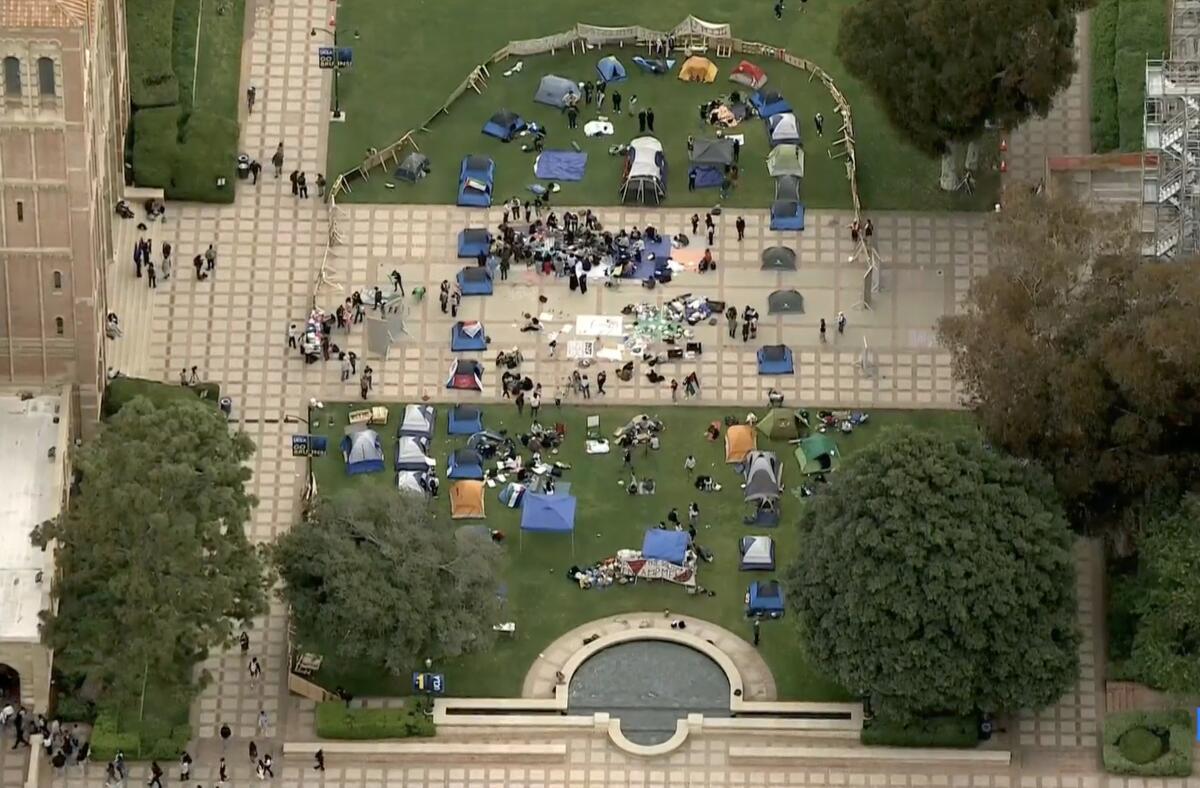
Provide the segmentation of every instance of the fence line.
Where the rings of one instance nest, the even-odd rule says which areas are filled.
[[[414,137],[417,132],[424,131],[443,113],[449,114],[450,106],[469,90],[481,93],[490,77],[488,65],[494,65],[515,56],[529,56],[556,52],[568,48],[573,52],[581,45],[584,52],[591,47],[632,45],[649,47],[670,37],[683,40],[682,46],[687,49],[706,51],[711,46],[719,57],[735,53],[770,57],[819,79],[834,101],[841,119],[840,135],[829,154],[833,158],[845,158],[845,168],[851,194],[854,218],[860,218],[862,210],[857,181],[857,161],[852,111],[849,103],[827,72],[811,61],[788,53],[786,49],[733,37],[730,25],[712,23],[690,16],[671,30],[664,32],[640,26],[604,27],[578,23],[570,30],[540,38],[512,41],[494,52],[485,63],[477,66],[425,122],[407,132],[383,149],[371,149],[360,165],[335,177],[329,193],[331,238],[334,232],[335,198],[343,191],[350,192],[349,181],[356,177],[369,178],[370,171],[377,167],[396,166],[407,146],[420,151]],[[324,279],[326,268],[323,262],[321,282],[332,283]]]

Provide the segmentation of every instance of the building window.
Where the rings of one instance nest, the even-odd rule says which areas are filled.
[[[4,60],[4,74],[5,94],[6,98],[13,99],[20,99],[22,92],[20,61],[16,56],[7,56]]]
[[[64,318],[60,317],[55,317],[55,331],[58,336],[63,336],[65,332],[65,323]]]
[[[37,62],[38,70],[39,90],[41,97],[52,97],[56,96],[55,76],[55,70],[54,61],[48,57],[40,57]]]
[[[16,203],[16,214],[18,222],[24,222],[24,205],[23,201],[18,200]]]
[[[54,290],[62,290],[63,286],[63,277],[62,272],[57,270],[52,272],[52,286]]]

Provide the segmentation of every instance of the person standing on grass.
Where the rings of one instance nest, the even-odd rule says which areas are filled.
[[[813,119],[816,130],[819,137],[823,137],[824,118],[822,113],[816,112]]]
[[[647,114],[645,110],[640,110],[638,113],[639,133],[645,133],[646,129]]]
[[[525,397],[523,390],[518,390],[514,401],[519,415],[524,415]]]
[[[655,115],[652,107],[648,107],[646,113],[646,124],[648,132],[654,133],[654,127]]]
[[[690,478],[694,475],[696,464],[696,460],[694,455],[690,454],[685,458],[684,465],[685,474]]]
[[[621,114],[622,95],[618,90],[614,90],[612,96],[613,114]]]
[[[568,124],[568,128],[572,130],[576,129],[577,127],[578,110],[573,104],[567,108],[566,112]]]
[[[774,15],[777,20],[781,20],[783,15],[784,5],[783,0],[776,0],[774,7]]]
[[[541,394],[536,390],[531,393],[529,400],[530,411],[531,419],[535,421],[537,420],[541,402]]]
[[[755,618],[752,625],[753,636],[753,645],[757,648],[760,642],[760,623],[759,619]]]
[[[277,147],[271,159],[274,169],[275,178],[277,179],[281,176],[284,164],[284,147],[282,142],[280,142]]]

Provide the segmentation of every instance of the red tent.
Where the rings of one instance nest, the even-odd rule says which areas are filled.
[[[746,86],[753,90],[757,90],[767,83],[767,76],[764,70],[756,65],[745,60],[743,60],[733,69],[730,76],[730,80]]]

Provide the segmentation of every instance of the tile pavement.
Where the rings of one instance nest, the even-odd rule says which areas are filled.
[[[944,408],[957,403],[946,354],[938,348],[931,328],[938,316],[952,312],[988,261],[984,216],[947,214],[883,214],[872,216],[885,275],[871,311],[855,307],[862,298],[862,265],[852,261],[845,213],[815,211],[804,234],[791,240],[801,264],[793,275],[766,274],[757,269],[760,249],[781,242],[766,231],[764,212],[748,212],[746,242],[735,242],[731,215],[722,216],[714,251],[720,267],[714,275],[686,274],[667,287],[648,292],[632,284],[572,296],[563,284],[519,271],[490,298],[465,299],[461,317],[485,320],[496,347],[521,346],[529,374],[546,382],[564,379],[571,362],[549,358],[544,338],[517,332],[518,317],[545,294],[556,325],[571,323],[577,314],[611,313],[629,302],[658,301],[687,291],[741,305],[754,302],[763,316],[759,343],[784,342],[795,350],[798,374],[784,381],[756,376],[752,346],[727,340],[721,326],[696,329],[706,350],[697,364],[680,368],[679,379],[696,367],[703,385],[700,401],[757,406],[774,383],[795,403]],[[219,381],[235,401],[235,418],[256,442],[254,492],[261,499],[250,528],[254,541],[268,541],[295,520],[304,467],[290,457],[287,415],[301,415],[308,399],[354,396],[333,365],[306,366],[283,350],[286,325],[306,314],[329,232],[327,217],[317,200],[298,201],[268,173],[261,185],[239,184],[234,206],[172,205],[168,222],[150,228],[156,243],[169,238],[184,264],[172,282],[152,292],[132,276],[130,227],[121,225],[110,295],[127,333],[110,347],[113,365],[129,373],[172,381],[180,367],[197,365],[205,378]],[[1150,788],[1154,783],[1096,776],[1086,761],[1068,756],[1095,747],[1098,675],[1092,625],[1098,624],[1098,591],[1081,568],[1080,611],[1089,633],[1081,650],[1084,672],[1078,687],[1047,713],[1018,719],[1015,740],[1029,768],[994,771],[839,768],[759,768],[729,761],[727,739],[696,739],[668,758],[644,762],[619,753],[601,736],[570,736],[567,762],[561,765],[408,763],[350,764],[332,759],[324,776],[305,763],[280,763],[277,781],[286,785],[403,786],[868,786],[886,788]],[[244,120],[244,150],[266,161],[281,140],[291,168],[314,173],[323,167],[329,85],[311,57],[310,27],[324,24],[329,8],[323,0],[256,0],[244,79],[258,88],[257,110]],[[198,784],[212,784],[222,748],[215,730],[226,721],[236,730],[228,754],[235,784],[252,778],[245,745],[255,735],[258,709],[267,709],[273,723],[259,750],[277,750],[280,737],[304,738],[312,733],[312,703],[288,698],[284,687],[286,620],[278,604],[251,631],[252,647],[267,671],[262,683],[251,686],[241,652],[213,655],[203,666],[214,679],[194,707]],[[383,283],[393,266],[403,271],[406,286],[436,286],[461,266],[454,258],[455,233],[464,226],[495,226],[500,210],[468,213],[448,206],[346,206],[339,227],[346,243],[334,251],[333,269],[350,290]],[[409,305],[411,339],[375,365],[379,399],[442,397],[451,321],[430,299]],[[1036,177],[1047,153],[1087,150],[1086,56],[1075,81],[1047,119],[1023,125],[1010,139],[1010,171],[1014,177]],[[670,235],[683,229],[690,211],[618,209],[601,212],[601,220],[615,226],[652,223]],[[766,314],[765,295],[779,287],[796,287],[806,297],[806,315],[786,318]],[[638,377],[635,383],[610,387],[614,402],[664,401],[670,394]],[[215,240],[220,256],[212,282],[195,282],[187,261]],[[55,785],[99,785],[102,769],[53,777]],[[876,356],[875,374],[865,375],[858,364],[864,338]],[[10,786],[22,766],[0,753],[0,778]],[[815,324],[822,315],[831,323],[831,344],[819,343]],[[845,310],[850,322],[844,338],[832,332],[832,317]],[[1166,788],[1200,788],[1200,780],[1174,781]],[[358,331],[341,344],[363,351]],[[332,308],[339,296],[325,296],[319,302]],[[493,379],[485,397],[498,395]]]

